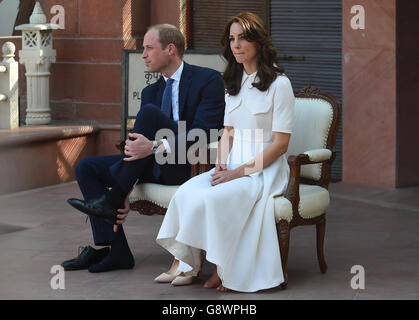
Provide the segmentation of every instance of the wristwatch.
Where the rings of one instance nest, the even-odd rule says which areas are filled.
[[[153,140],[155,141],[152,141],[153,145],[152,148],[152,154],[156,154],[157,152],[157,150],[159,146],[157,142],[158,141]]]

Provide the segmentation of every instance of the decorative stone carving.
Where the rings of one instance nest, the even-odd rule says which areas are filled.
[[[0,129],[7,129],[16,128],[19,126],[18,99],[18,63],[14,59],[16,47],[12,42],[5,42],[2,47],[2,51],[3,59],[0,63]]]
[[[39,3],[37,1],[30,19],[30,23],[22,25],[16,27],[16,30],[22,30],[22,50],[19,51],[20,63],[25,65],[27,81],[27,104],[26,125],[39,125],[51,123],[51,116],[49,100],[49,85],[50,67],[56,60],[56,52],[52,47],[53,38],[52,35],[52,30],[60,28],[55,24],[47,24],[45,15]]]

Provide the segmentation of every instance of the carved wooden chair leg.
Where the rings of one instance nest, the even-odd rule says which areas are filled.
[[[321,273],[326,273],[328,267],[327,266],[324,255],[324,246],[325,230],[326,220],[324,217],[320,222],[316,224],[317,244],[317,255],[320,269]]]
[[[289,242],[290,234],[289,225],[287,221],[283,220],[282,219],[277,227],[278,238],[280,247],[280,250],[281,258],[284,280],[284,281],[281,285],[281,289],[286,289],[288,281],[287,272],[287,263],[289,247]]]

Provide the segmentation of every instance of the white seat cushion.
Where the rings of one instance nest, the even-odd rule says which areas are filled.
[[[329,205],[330,199],[328,190],[319,186],[300,184],[300,198],[299,213],[301,217],[307,219],[316,217],[324,213]],[[140,200],[147,200],[163,208],[167,208],[173,195],[174,195],[179,186],[180,185],[174,185],[170,186],[152,183],[146,183],[142,184],[137,184],[134,188],[129,197],[130,203]],[[292,206],[289,200],[282,196],[277,196],[274,201],[275,215],[276,224],[282,219],[290,222],[292,219]]]
[[[142,184],[137,184],[133,189],[130,195],[129,194],[129,199],[130,203],[140,200],[146,200],[151,202],[164,208],[167,208],[169,204],[171,199],[175,193],[179,186],[180,185],[164,185],[153,183],[144,183]]]
[[[319,216],[325,212],[330,202],[330,199],[328,190],[319,186],[300,184],[299,192],[300,194],[299,213],[301,217],[306,219],[313,218]],[[275,197],[274,205],[275,211],[275,219],[277,224],[281,220],[285,220],[289,222],[292,220],[292,206],[290,201],[283,196]]]

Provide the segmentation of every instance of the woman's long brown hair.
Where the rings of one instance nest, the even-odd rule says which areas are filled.
[[[243,30],[244,38],[248,41],[257,43],[258,47],[258,67],[257,74],[259,81],[252,84],[253,86],[261,91],[266,91],[279,74],[284,73],[284,69],[279,65],[277,53],[262,21],[259,17],[252,13],[248,12],[241,12],[230,20],[225,27],[221,42],[223,46],[223,55],[227,62],[227,66],[223,76],[224,83],[227,93],[233,96],[239,94],[243,72],[243,64],[237,63],[230,47],[230,28],[232,24],[236,22],[240,24]]]

